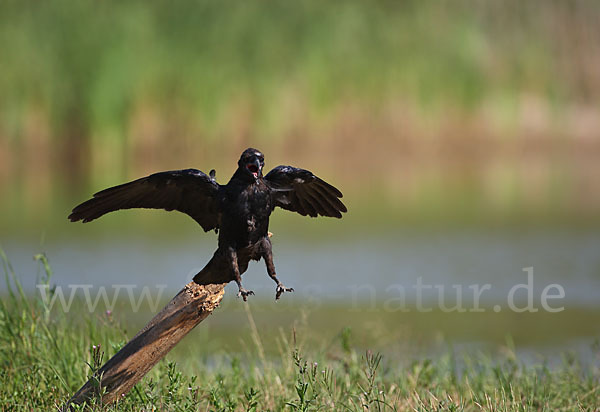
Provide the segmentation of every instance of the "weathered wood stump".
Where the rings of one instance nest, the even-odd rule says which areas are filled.
[[[78,390],[63,408],[64,412],[70,410],[71,405],[79,405],[103,392],[102,399],[103,404],[111,403],[127,392],[161,359],[186,335],[218,306],[224,295],[224,288],[227,283],[209,283],[199,282],[202,272],[193,281],[187,284],[149,323],[100,369],[93,377]]]

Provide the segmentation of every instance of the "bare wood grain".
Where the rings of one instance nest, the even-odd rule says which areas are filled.
[[[193,281],[185,286],[150,322],[99,370],[97,374],[93,377],[77,391],[64,407],[64,411],[70,410],[71,405],[78,405],[103,392],[102,403],[107,404],[113,402],[128,391],[161,359],[186,335],[212,312],[219,304],[224,294],[225,283],[216,283],[200,284]]]

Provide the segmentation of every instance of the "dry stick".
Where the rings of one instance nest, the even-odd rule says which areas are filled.
[[[102,393],[102,403],[106,404],[114,401],[127,392],[190,331],[210,314],[216,308],[223,297],[226,283],[217,283],[199,284],[193,281],[185,286],[145,327],[105,364],[98,371],[69,401],[62,410],[67,411],[74,405],[79,405]]]

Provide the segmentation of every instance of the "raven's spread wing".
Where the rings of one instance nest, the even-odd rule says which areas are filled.
[[[338,189],[314,175],[310,171],[289,166],[277,166],[268,173],[264,178],[271,189],[274,202],[274,206],[278,206],[284,209],[297,212],[304,216],[308,215],[312,217],[317,217],[318,215],[342,218],[342,212],[347,212],[346,206],[339,200],[343,195]]]
[[[81,220],[85,223],[100,217],[107,213],[122,209],[141,208],[164,209],[168,211],[176,210],[187,214],[199,223],[205,231],[218,228],[217,194],[220,188],[216,181],[199,170],[193,169],[180,170],[156,173],[146,177],[127,183],[100,191],[90,199],[74,208],[68,219],[74,222]]]

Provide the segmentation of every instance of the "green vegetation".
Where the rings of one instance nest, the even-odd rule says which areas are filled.
[[[187,351],[176,351],[147,375],[134,389],[115,405],[106,407],[93,400],[94,410],[136,411],[145,410],[188,411],[194,410],[225,411],[301,411],[334,410],[359,411],[372,410],[423,411],[543,411],[569,410],[594,411],[600,406],[600,371],[596,362],[581,363],[574,355],[565,355],[561,365],[525,365],[518,360],[510,349],[503,355],[494,358],[480,354],[457,355],[452,349],[433,357],[405,352],[392,359],[356,348],[350,328],[342,328],[334,342],[321,342],[316,346],[307,344],[302,327],[280,334],[276,353],[266,352],[261,325],[256,326],[246,305],[250,331],[237,331],[238,339],[247,339],[243,352],[206,351],[205,343],[186,339]],[[42,300],[26,297],[4,255],[4,268],[8,290],[0,305],[0,411],[53,410],[61,405],[96,369],[122,346],[129,335],[111,315],[95,316],[79,310],[77,318],[49,310]],[[45,267],[39,282],[50,282],[51,271],[44,256],[40,254],[37,259]]]
[[[337,181],[347,194],[355,194],[353,211],[375,207],[365,204],[371,194],[381,198],[379,216],[391,211],[402,219],[477,220],[582,218],[597,217],[598,197],[589,195],[597,171],[597,108],[600,101],[600,83],[597,72],[600,5],[595,1],[372,1],[272,1],[268,2],[154,1],[24,1],[7,0],[0,3],[0,197],[0,212],[32,226],[64,214],[64,209],[89,192],[158,170],[194,166],[206,169],[216,167],[222,180],[228,176],[241,148],[255,144],[267,153],[269,167],[278,162],[301,164]],[[359,184],[368,182],[368,194]]]
[[[323,116],[352,99],[366,106],[393,100],[414,101],[425,110],[449,104],[470,108],[487,99],[515,104],[523,92],[561,102],[577,101],[600,87],[586,82],[572,65],[559,66],[553,63],[584,53],[588,43],[566,44],[557,29],[593,30],[593,16],[600,10],[596,2],[579,1],[575,7],[556,2],[505,2],[500,5],[465,1],[443,3],[428,1],[322,2],[316,1],[253,3],[239,1],[226,5],[211,1],[156,2],[76,2],[54,0],[40,4],[30,1],[6,1],[1,5],[0,41],[3,57],[1,102],[5,128],[16,130],[24,124],[18,120],[37,107],[59,131],[73,126],[74,120],[87,136],[108,131],[124,133],[132,115],[141,106],[159,106],[161,110],[186,112],[204,127],[222,119],[223,113],[247,98],[262,132],[288,119],[280,119],[282,95],[300,93],[308,108]]]
[[[266,2],[189,0],[185,1],[3,0],[0,5],[0,233],[6,237],[47,231],[49,240],[64,235],[113,237],[132,228],[152,238],[202,236],[188,217],[138,211],[107,216],[101,224],[67,225],[67,211],[94,191],[156,171],[185,167],[216,168],[220,183],[227,180],[243,147],[255,145],[267,154],[267,168],[283,162],[309,168],[342,189],[350,212],[343,222],[313,221],[277,212],[272,226],[277,236],[291,226],[308,241],[360,231],[362,236],[374,236],[414,222],[437,228],[445,224],[549,224],[581,222],[587,227],[599,223],[600,87],[600,1],[509,0],[505,1],[275,0]],[[316,308],[294,300],[227,304],[222,306],[112,409],[126,411],[155,410],[264,411],[294,410],[505,411],[597,411],[600,407],[600,376],[597,347],[591,359],[564,354],[562,363],[523,363],[512,345],[559,346],[567,339],[587,342],[600,324],[599,311],[573,307],[560,314],[484,314],[392,313],[369,307],[353,309],[335,303]],[[5,258],[6,287],[0,303],[0,411],[53,410],[59,406],[151,316],[147,313],[132,314],[125,309],[90,313],[77,298],[68,314],[45,306],[42,300],[25,295]],[[454,350],[464,343],[483,342],[492,354]],[[51,282],[47,264],[40,281]]]

